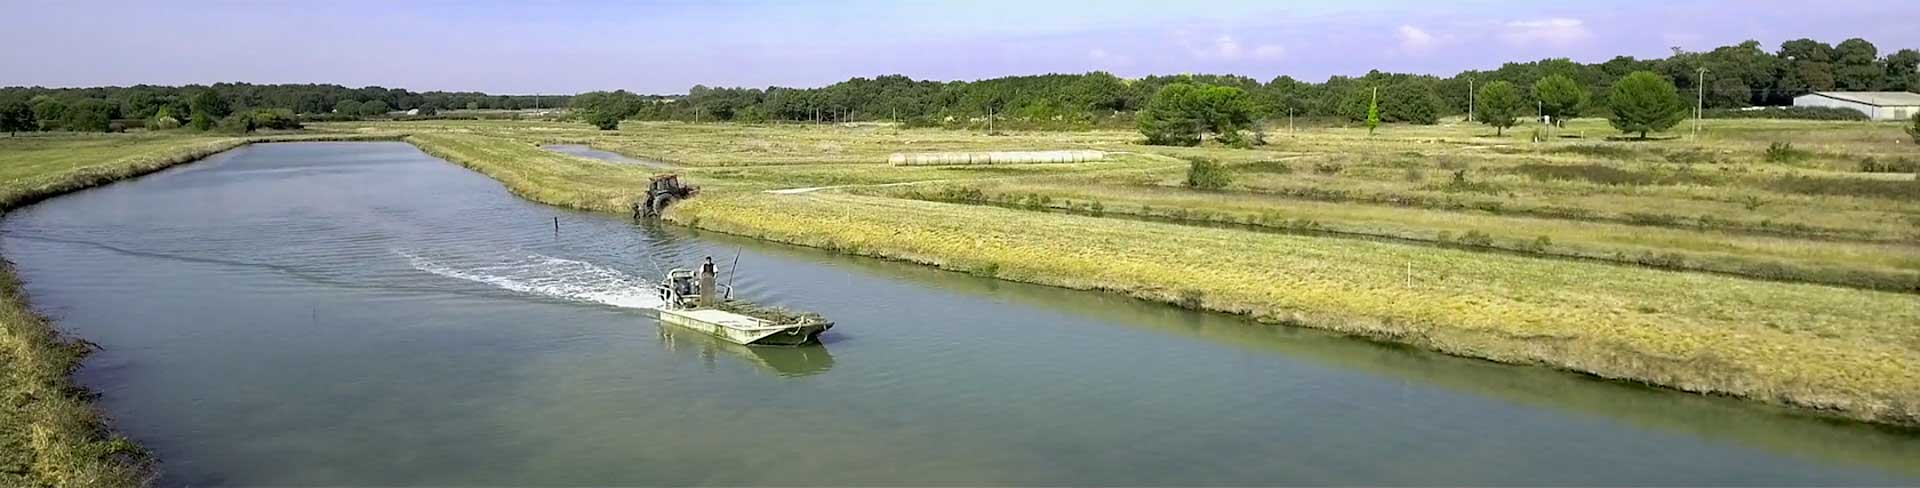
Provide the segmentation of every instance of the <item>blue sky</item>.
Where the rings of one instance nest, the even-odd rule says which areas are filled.
[[[722,86],[816,86],[852,77],[898,73],[925,79],[975,79],[1017,74],[1103,70],[1126,76],[1195,72],[1244,74],[1263,80],[1284,74],[1312,82],[1334,74],[1359,75],[1370,69],[1442,74],[1552,56],[1599,62],[1618,54],[1663,58],[1674,45],[1694,51],[1755,38],[1772,50],[1782,41],[1806,36],[1834,44],[1848,37],[1865,37],[1886,52],[1920,46],[1915,4],[1903,1],[1773,1],[1562,2],[1542,1],[1150,2],[1140,1],[548,2],[113,2],[0,0],[6,19],[0,42],[0,85],[70,86],[208,83],[219,81],[274,83],[310,82],[504,93],[567,93],[603,89],[680,94],[695,83]]]

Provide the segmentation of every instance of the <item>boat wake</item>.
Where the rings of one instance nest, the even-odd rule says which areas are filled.
[[[437,275],[486,284],[513,291],[581,302],[595,303],[627,308],[646,309],[657,308],[664,303],[656,296],[647,280],[612,269],[586,262],[534,254],[516,258],[508,257],[492,262],[470,266],[453,266],[406,251],[394,251],[407,259],[415,269]]]

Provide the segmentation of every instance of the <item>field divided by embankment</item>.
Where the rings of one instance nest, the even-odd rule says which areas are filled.
[[[1920,248],[1914,228],[1920,201],[1884,189],[1916,184],[1912,175],[1863,171],[1859,160],[1905,158],[1897,126],[1855,123],[1712,121],[1700,140],[1617,142],[1591,138],[1531,144],[1458,125],[1407,129],[1371,138],[1353,129],[1322,127],[1269,137],[1273,144],[1253,150],[1138,146],[1123,132],[990,135],[877,126],[763,126],[633,123],[609,132],[474,122],[441,122],[416,132],[416,144],[499,178],[538,201],[623,213],[654,171],[549,155],[537,145],[562,140],[683,165],[677,172],[705,188],[702,195],[668,212],[668,219],[692,227],[865,255],[905,260],[1002,279],[1116,292],[1182,306],[1245,314],[1262,321],[1321,328],[1497,361],[1540,365],[1689,391],[1723,394],[1880,422],[1912,425],[1920,415]],[[1121,155],[1115,161],[1052,166],[898,167],[887,165],[883,155],[929,147],[920,141],[938,141],[942,150],[1097,149]],[[1233,179],[1225,188],[1204,190],[1185,187],[1187,160],[1220,160]],[[1770,160],[1766,147],[1782,137],[1799,138],[1800,157]],[[1599,133],[1601,121],[1577,121],[1565,131]]]

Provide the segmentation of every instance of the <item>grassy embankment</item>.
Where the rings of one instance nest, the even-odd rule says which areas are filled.
[[[48,319],[33,312],[22,288],[8,264],[0,260],[0,486],[117,487],[144,485],[152,473],[152,460],[140,446],[109,432],[105,421],[90,404],[90,394],[68,378],[91,348],[84,341],[62,336]],[[253,142],[292,140],[393,139],[391,135],[312,135],[294,134],[236,137],[180,132],[157,134],[77,134],[0,138],[0,213],[49,197],[163,169]]]
[[[1544,365],[1606,377],[1821,410],[1833,415],[1900,425],[1920,425],[1920,302],[1911,294],[1858,289],[1900,289],[1914,270],[1912,236],[1899,224],[1914,213],[1909,199],[1877,193],[1798,192],[1770,182],[1793,178],[1907,182],[1902,176],[1845,173],[1845,159],[1859,154],[1898,155],[1876,125],[1797,124],[1812,155],[1788,161],[1760,160],[1772,123],[1719,123],[1703,142],[1513,144],[1514,140],[1476,137],[1472,128],[1422,128],[1405,137],[1364,138],[1350,130],[1322,128],[1263,150],[1156,148],[1125,145],[1118,133],[1065,136],[1088,142],[1078,147],[1150,153],[1055,173],[1036,168],[898,168],[877,164],[886,147],[909,151],[901,139],[957,139],[942,149],[1020,148],[1054,135],[992,137],[873,128],[765,127],[632,124],[619,133],[478,124],[419,131],[411,140],[434,153],[494,176],[530,199],[580,208],[623,212],[651,170],[597,163],[540,151],[536,143],[564,139],[610,149],[644,147],[690,154],[708,145],[781,146],[782,141],[833,141],[842,152],[783,153],[767,166],[750,159],[676,159],[708,192],[668,212],[670,219],[693,227],[872,256],[906,260],[1004,279],[1119,293],[1197,308],[1245,314],[1263,321],[1315,327],[1503,362]],[[1134,205],[1160,209],[1182,200],[1199,208],[1246,208],[1254,225],[1305,218],[1334,229],[1395,239],[1255,231],[1113,217]],[[1622,202],[1669,210],[1689,205],[1725,210],[1723,193],[1762,195],[1766,229],[1589,217]],[[1343,184],[1393,193],[1498,199],[1504,205],[1573,209],[1538,215],[1461,205],[1428,206],[1292,196],[1262,188]],[[1173,185],[1180,175],[1163,156],[1214,158],[1230,162],[1242,181],[1222,192],[1198,192]],[[1001,189],[1026,199],[1021,206],[969,205],[892,197],[952,188]],[[1660,180],[1628,175],[1632,185],[1553,177],[1567,170],[1619,176],[1592,166],[1626,172],[1700,172],[1713,178]],[[793,194],[755,192],[777,186],[815,186],[823,180],[860,183],[933,181],[937,183]],[[1631,264],[1647,253],[1681,257],[1658,265],[1768,277],[1763,281],[1722,274],[1664,271]],[[1040,206],[1073,207],[1083,214],[1030,211],[1041,188],[1078,193]],[[1467,186],[1498,185],[1501,191],[1448,190],[1456,160],[1468,161]],[[1464,245],[1409,245],[1406,240],[1441,241],[1439,231],[1472,236]],[[1415,179],[1399,159],[1411,160],[1439,175]],[[1084,212],[1103,197],[1118,211]],[[876,157],[864,165],[848,161],[842,151]],[[1343,168],[1315,170],[1329,161]]]

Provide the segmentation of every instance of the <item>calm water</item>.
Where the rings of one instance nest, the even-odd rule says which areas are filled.
[[[1920,484],[1920,435],[1803,418],[1742,403],[1588,380],[1572,375],[1451,358],[1089,293],[1007,283],[905,265],[685,231],[637,226],[617,217],[568,212],[517,200],[492,181],[398,143],[259,144],[156,175],[47,201],[5,218],[0,247],[18,266],[38,307],[75,333],[105,346],[80,375],[123,431],[154,448],[165,463],[165,485],[996,484]],[[822,348],[761,350],[727,345],[657,327],[641,284],[660,266],[689,266],[708,254],[727,265],[738,251],[744,295],[825,313],[839,322]]]

